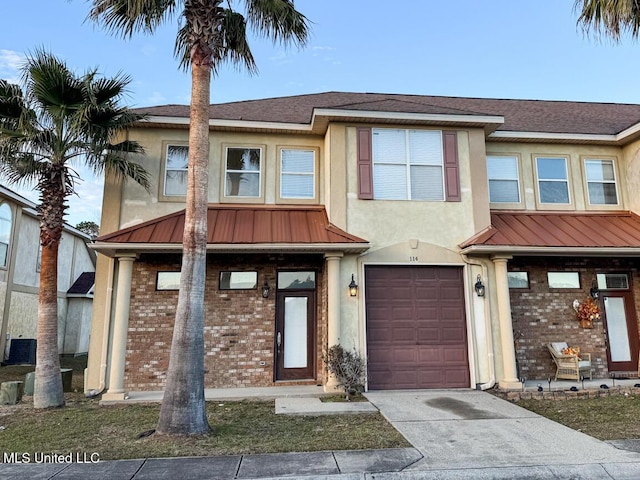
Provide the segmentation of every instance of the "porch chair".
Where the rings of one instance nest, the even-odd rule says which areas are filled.
[[[562,351],[568,348],[567,342],[551,342],[546,345],[555,363],[557,368],[555,380],[562,379],[567,379],[580,381],[580,377],[592,379],[591,366],[591,355],[588,353],[581,353],[580,356],[572,354],[563,354]]]

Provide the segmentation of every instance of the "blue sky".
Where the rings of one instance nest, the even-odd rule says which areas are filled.
[[[223,66],[213,82],[211,99],[213,103],[331,91],[377,92],[459,96],[640,103],[640,44],[627,39],[620,45],[585,37],[577,27],[572,0],[546,0],[535,2],[507,0],[394,0],[296,0],[296,7],[314,23],[311,40],[304,50],[275,46],[261,38],[252,37],[252,47],[260,72],[252,77],[229,66]],[[114,36],[85,20],[90,4],[83,0],[3,0],[2,5],[2,28],[0,32],[0,78],[18,81],[20,65],[27,53],[38,47],[43,47],[65,60],[78,73],[96,65],[103,74],[110,75],[123,71],[132,77],[128,102],[131,107],[189,102],[190,82],[189,74],[180,70],[172,52],[178,19],[165,24],[154,36],[139,34],[128,40]],[[72,225],[83,220],[100,220],[101,180],[82,174],[85,180],[79,187],[79,198],[72,199],[69,221]],[[38,195],[27,190],[18,190],[35,201]]]

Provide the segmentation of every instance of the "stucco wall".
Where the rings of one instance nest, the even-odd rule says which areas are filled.
[[[486,150],[488,155],[516,155],[519,159],[520,187],[521,201],[519,205],[509,204],[491,204],[491,208],[523,209],[530,210],[623,210],[628,209],[628,179],[627,164],[629,155],[624,154],[622,148],[603,146],[567,144],[506,143],[487,142]],[[568,157],[570,205],[552,205],[548,204],[540,205],[537,200],[537,188],[535,178],[535,157],[542,156]],[[589,205],[586,187],[584,168],[584,158],[599,159],[614,159],[618,189],[619,205]]]
[[[247,203],[262,203],[273,204],[278,201],[278,147],[292,147],[315,148],[319,152],[316,161],[316,173],[319,179],[317,203],[324,203],[323,166],[323,138],[318,136],[253,134],[246,134],[226,132],[215,132],[210,135],[209,180],[208,199],[210,203],[229,202],[235,200],[221,197],[222,178],[224,174],[224,154],[226,146],[254,146],[263,148],[262,165],[263,199],[242,199]],[[179,197],[173,202],[170,197],[162,199],[161,180],[165,158],[166,143],[186,144],[188,140],[188,131],[179,129],[167,130],[149,128],[132,131],[130,138],[141,143],[145,149],[145,155],[135,157],[135,161],[141,164],[150,174],[151,186],[150,193],[132,182],[126,182],[122,189],[122,202],[118,226],[104,225],[105,232],[134,225],[184,208],[184,199]],[[105,202],[110,202],[109,198],[105,196]]]

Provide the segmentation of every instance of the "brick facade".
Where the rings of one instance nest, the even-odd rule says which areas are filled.
[[[205,300],[205,388],[274,386],[274,340],[276,309],[276,273],[280,269],[313,270],[317,271],[316,346],[316,377],[304,383],[322,384],[324,375],[321,358],[327,330],[326,305],[326,280],[323,271],[324,260],[321,255],[208,255]],[[125,388],[132,390],[160,390],[164,388],[169,357],[178,291],[156,291],[157,271],[179,271],[181,257],[170,255],[144,255],[134,263],[125,370]],[[219,290],[219,272],[228,270],[258,271],[258,288],[254,290]],[[268,299],[262,298],[262,288],[266,278],[271,289]]]
[[[573,304],[574,300],[584,301],[587,297],[597,273],[630,273],[630,281],[636,312],[640,312],[640,275],[638,262],[632,259],[617,258],[587,259],[564,257],[517,257],[510,261],[508,267],[509,271],[528,271],[529,289],[510,289],[510,295],[514,336],[519,376],[529,379],[541,379],[554,378],[556,369],[546,346],[548,342],[565,341],[571,346],[579,346],[583,352],[591,354],[594,378],[609,378],[609,372],[607,363],[606,338],[604,321],[594,322],[594,329],[582,329],[576,319]],[[580,289],[549,289],[547,275],[548,271],[559,272],[580,272]],[[626,313],[635,316],[635,311]],[[602,310],[602,300],[598,301]],[[637,375],[636,371],[629,374]]]

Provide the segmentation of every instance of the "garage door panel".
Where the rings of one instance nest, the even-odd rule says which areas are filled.
[[[365,292],[367,321],[368,377],[369,387],[373,389],[402,388],[444,388],[469,386],[469,375],[462,267],[402,266],[377,266],[365,268]]]

